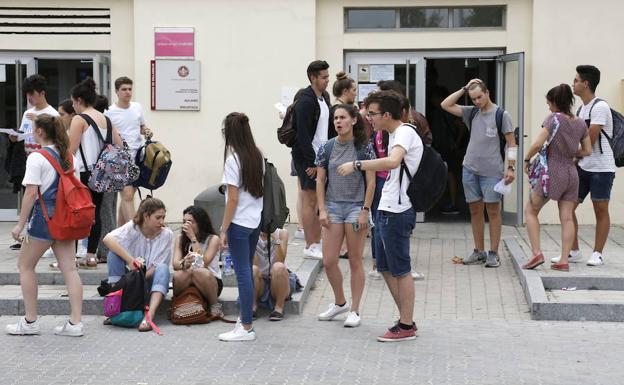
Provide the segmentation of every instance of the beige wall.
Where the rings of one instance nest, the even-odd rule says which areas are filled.
[[[306,66],[314,57],[315,27],[315,9],[313,0],[276,0],[269,3],[252,0],[216,1],[189,0],[183,3],[160,0],[134,0],[134,36],[135,98],[145,106],[147,123],[155,132],[155,139],[162,141],[172,152],[173,166],[165,186],[154,194],[163,199],[169,208],[169,221],[180,220],[183,208],[192,203],[194,196],[207,187],[221,182],[223,161],[223,141],[221,135],[222,120],[228,112],[239,111],[247,113],[258,145],[277,166],[287,186],[290,207],[294,213],[296,193],[295,179],[287,176],[290,169],[290,150],[276,141],[276,129],[280,122],[273,104],[280,100],[282,86],[303,86],[307,84]],[[150,111],[149,62],[154,56],[153,27],[195,27],[195,57],[201,61],[201,112]]]
[[[595,0],[589,10],[586,2],[578,0],[534,0],[533,21],[535,33],[531,44],[534,57],[533,89],[527,102],[535,112],[529,121],[533,132],[539,131],[539,124],[548,112],[544,96],[549,88],[561,83],[571,84],[575,74],[575,66],[579,64],[593,64],[601,70],[601,81],[597,89],[597,95],[608,101],[612,108],[623,111],[624,107],[622,98],[623,92],[622,80],[624,76],[624,51],[619,48],[618,38],[621,34],[621,20],[618,16],[624,11],[624,3],[617,0]],[[624,208],[624,181],[622,172],[618,168],[611,196],[610,209],[612,223],[624,223],[624,219],[618,215]],[[592,206],[588,200],[577,209],[577,217],[581,223],[595,223]],[[550,205],[542,216],[551,222],[558,223],[556,205]],[[581,103],[577,97],[576,109]]]

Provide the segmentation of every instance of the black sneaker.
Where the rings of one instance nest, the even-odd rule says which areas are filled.
[[[284,319],[284,315],[282,312],[276,311],[272,311],[269,317],[270,322],[271,321],[280,321]]]
[[[14,245],[9,246],[9,249],[15,251],[19,251],[21,248],[21,243],[17,242],[19,243],[12,244]]]
[[[441,213],[444,215],[456,215],[460,213],[460,212],[456,207],[451,205],[441,210]]]

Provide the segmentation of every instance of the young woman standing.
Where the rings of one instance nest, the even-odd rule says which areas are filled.
[[[323,261],[327,276],[335,296],[335,303],[330,304],[328,310],[318,315],[319,320],[327,321],[342,313],[350,311],[344,323],[345,327],[357,327],[360,323],[359,306],[364,287],[365,279],[362,257],[368,226],[371,205],[375,187],[375,171],[367,171],[364,178],[363,173],[354,173],[348,176],[339,176],[336,172],[337,165],[347,162],[357,163],[375,158],[374,151],[362,126],[357,124],[358,112],[353,105],[341,104],[334,109],[333,122],[338,135],[319,148],[316,162],[317,166],[317,182],[316,189],[319,208],[319,219],[323,228]],[[342,285],[342,273],[338,265],[339,251],[346,234],[350,269],[352,304],[350,310],[346,300]]]
[[[10,234],[16,240],[20,240],[20,235],[28,219],[27,237],[23,243],[18,260],[21,287],[24,301],[25,315],[17,324],[7,325],[6,332],[15,335],[38,334],[40,330],[37,314],[37,277],[35,271],[35,266],[45,251],[51,247],[56,257],[68,289],[71,312],[69,320],[63,325],[55,328],[55,334],[70,336],[83,336],[83,325],[81,321],[82,301],[82,284],[75,265],[75,240],[58,241],[53,239],[49,232],[38,195],[40,192],[49,215],[53,215],[59,181],[59,176],[50,162],[41,153],[33,152],[27,159],[25,175],[22,182],[25,187],[19,221]],[[69,140],[64,126],[60,118],[42,114],[35,119],[33,137],[42,148],[54,156],[64,169],[73,169],[74,159],[69,150]]]
[[[232,331],[220,334],[219,339],[223,341],[245,341],[254,340],[256,336],[252,322],[254,291],[252,268],[254,255],[260,232],[260,225],[264,191],[263,184],[264,162],[262,153],[256,146],[251,130],[248,117],[242,113],[234,112],[226,115],[222,132],[225,140],[224,159],[224,173],[222,182],[227,185],[226,202],[222,225],[220,231],[221,244],[223,248],[228,247],[231,255],[237,279],[240,305],[240,321]]]

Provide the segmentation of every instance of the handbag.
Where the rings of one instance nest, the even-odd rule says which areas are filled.
[[[209,323],[212,319],[206,309],[207,306],[198,289],[193,286],[189,286],[180,293],[173,297],[169,312],[171,322],[179,325],[200,324]]]
[[[558,115],[556,112],[553,116],[552,129],[551,134],[547,141],[542,146],[537,155],[529,165],[528,170],[528,178],[532,189],[541,191],[544,197],[548,197],[549,185],[548,157],[547,152],[548,147],[559,129],[560,123]]]

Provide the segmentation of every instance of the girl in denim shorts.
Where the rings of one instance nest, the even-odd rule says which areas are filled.
[[[335,302],[329,305],[328,310],[318,315],[319,320],[329,321],[341,313],[349,312],[343,326],[348,327],[355,327],[360,325],[359,307],[364,287],[365,279],[362,256],[369,220],[369,214],[375,187],[375,172],[353,173],[348,176],[338,176],[336,169],[340,164],[347,162],[357,163],[361,161],[375,158],[374,151],[362,124],[360,115],[353,105],[342,104],[334,109],[333,122],[338,135],[320,147],[316,158],[317,172],[317,183],[316,188],[320,221],[323,227],[323,263],[335,297]],[[338,264],[341,245],[346,235],[351,279],[352,303],[350,307],[345,298],[343,289],[342,274]]]
[[[37,282],[35,266],[46,250],[51,247],[57,260],[67,286],[71,310],[70,318],[62,325],[55,328],[55,334],[69,336],[83,336],[83,325],[81,321],[82,301],[82,284],[75,265],[75,240],[54,240],[49,233],[48,226],[43,214],[42,201],[50,217],[54,216],[59,177],[52,164],[40,152],[32,152],[27,159],[25,176],[22,182],[25,188],[19,219],[11,234],[15,240],[19,240],[28,220],[27,236],[22,245],[18,259],[18,265],[25,310],[25,315],[15,324],[7,325],[6,332],[15,335],[31,335],[40,333],[40,327],[37,315]],[[51,153],[65,170],[73,169],[74,159],[69,150],[69,140],[64,126],[59,117],[42,114],[35,119],[33,137],[42,147],[41,151]]]

